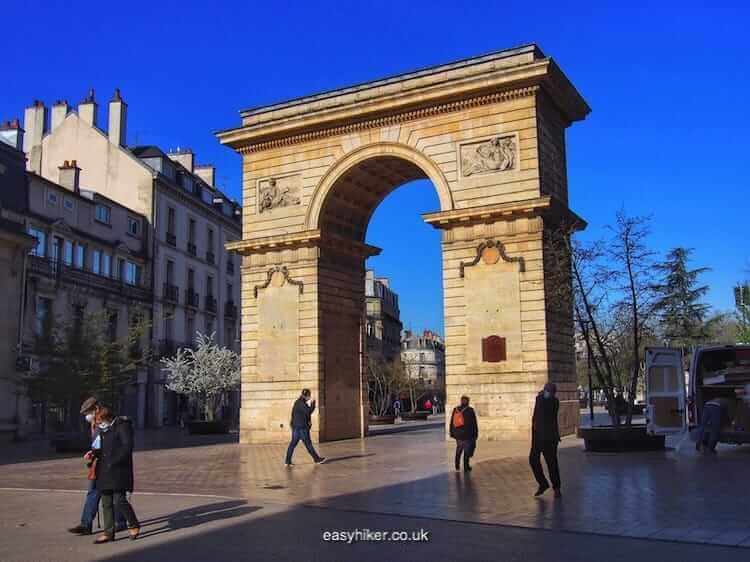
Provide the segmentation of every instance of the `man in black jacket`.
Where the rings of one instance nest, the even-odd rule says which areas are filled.
[[[295,402],[292,409],[290,425],[292,433],[291,440],[287,450],[285,464],[287,466],[292,466],[292,456],[295,449],[300,440],[303,442],[308,452],[312,457],[316,464],[321,464],[325,462],[325,458],[318,455],[313,446],[310,435],[311,420],[311,416],[315,409],[316,405],[315,400],[312,400],[308,406],[311,394],[309,389],[303,389],[301,395]]]
[[[469,405],[470,400],[468,396],[462,396],[460,405],[454,408],[451,415],[450,430],[450,436],[456,440],[455,469],[460,471],[460,460],[463,453],[463,468],[466,473],[472,470],[469,462],[474,453],[478,436],[478,425],[476,416],[474,410]]]
[[[559,401],[556,397],[556,385],[548,382],[536,398],[532,422],[532,443],[529,458],[529,462],[539,486],[534,496],[541,496],[550,486],[542,468],[540,456],[544,455],[556,499],[561,497],[561,486],[557,455],[557,450],[560,437],[558,423]]]

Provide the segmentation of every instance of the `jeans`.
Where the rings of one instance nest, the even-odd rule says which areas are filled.
[[[459,470],[460,466],[461,457],[463,453],[463,464],[465,471],[469,466],[469,459],[473,456],[476,445],[476,440],[456,440],[455,465],[456,470]]]
[[[536,480],[540,487],[549,487],[549,483],[544,473],[541,462],[541,455],[543,455],[548,469],[553,488],[557,490],[561,488],[560,476],[557,455],[557,443],[550,441],[538,442],[532,441],[532,445],[529,457],[529,462]]]
[[[322,459],[315,450],[311,440],[309,428],[292,428],[292,433],[291,440],[288,447],[285,460],[286,464],[292,464],[292,455],[299,441],[303,442],[309,454],[310,454],[314,461],[318,461]]]
[[[91,530],[93,526],[93,522],[98,511],[100,499],[100,494],[97,489],[95,480],[88,480],[88,488],[81,516],[81,525]],[[118,529],[126,528],[126,522],[124,516],[119,512],[115,514],[116,525]]]
[[[719,440],[721,427],[722,410],[720,406],[713,404],[705,404],[703,410],[700,425],[697,436],[697,443],[706,446],[709,451],[714,451]],[[708,428],[708,436],[707,441],[705,435]]]
[[[123,489],[122,490],[108,491],[101,492],[102,507],[103,515],[103,530],[108,535],[114,537],[115,533],[115,513],[119,513],[126,520],[128,528],[135,528],[140,526],[136,515],[126,497],[126,493]]]

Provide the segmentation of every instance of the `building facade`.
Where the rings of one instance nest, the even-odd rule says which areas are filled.
[[[239,260],[223,248],[225,244],[241,237],[241,213],[239,205],[216,188],[214,167],[195,165],[192,151],[168,153],[155,146],[128,147],[127,142],[127,105],[117,89],[108,104],[107,129],[99,128],[98,107],[93,91],[73,111],[66,101],[57,101],[49,111],[39,100],[26,109],[24,123],[26,133],[23,145],[29,171],[46,180],[57,181],[61,164],[75,160],[78,168],[80,189],[118,204],[143,217],[144,258],[149,265],[146,281],[151,292],[151,345],[155,357],[147,376],[146,403],[143,424],[156,427],[177,421],[179,406],[177,396],[165,389],[165,374],[159,363],[160,358],[174,353],[177,348],[191,345],[197,332],[214,333],[218,344],[238,349]],[[234,396],[234,402],[239,408],[239,396]]]
[[[418,380],[425,389],[435,393],[440,396],[444,396],[445,386],[445,347],[442,337],[436,333],[425,329],[422,334],[417,334],[405,330],[401,344],[401,359],[407,374],[413,379]]]
[[[402,327],[398,298],[398,294],[390,288],[390,284],[388,278],[377,278],[372,270],[367,270],[365,278],[365,290],[366,322],[365,326],[368,357],[392,362],[399,359],[401,346],[400,339]]]

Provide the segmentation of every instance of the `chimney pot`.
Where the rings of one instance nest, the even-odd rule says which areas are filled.
[[[79,183],[80,177],[80,169],[77,167],[76,160],[69,161],[65,160],[62,166],[59,167],[59,176],[58,183],[62,186],[71,191],[78,193],[80,192],[80,187]]]
[[[123,100],[119,88],[116,88],[112,99],[109,103],[109,119],[108,136],[111,143],[121,146],[125,146],[126,142],[127,105]]]

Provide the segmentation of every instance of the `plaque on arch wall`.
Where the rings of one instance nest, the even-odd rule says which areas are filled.
[[[506,339],[496,335],[492,335],[482,339],[482,361],[490,363],[498,363],[506,360]]]

